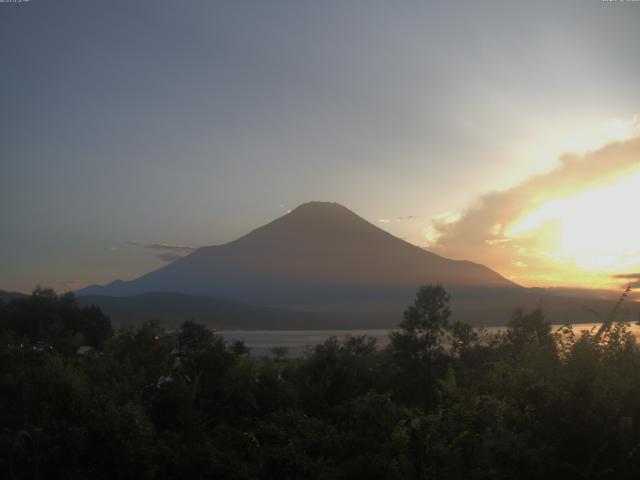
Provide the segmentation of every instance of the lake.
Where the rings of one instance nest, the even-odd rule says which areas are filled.
[[[394,329],[371,329],[367,330],[294,330],[272,331],[218,331],[228,342],[242,340],[251,350],[251,356],[271,356],[270,349],[277,346],[287,348],[289,356],[294,357],[301,356],[306,349],[322,343],[333,335],[341,341],[349,336],[358,336],[365,335],[376,338],[378,347],[383,348],[389,343],[388,335]],[[599,327],[598,323],[586,323],[584,324],[577,324],[573,326],[576,333],[581,331]],[[630,329],[636,338],[640,338],[640,326],[630,323]],[[501,331],[506,327],[485,327],[485,331],[492,333]],[[559,325],[552,325],[552,331],[556,330]]]

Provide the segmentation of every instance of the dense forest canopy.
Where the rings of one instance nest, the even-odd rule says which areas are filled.
[[[188,321],[171,333],[154,321],[137,328],[113,331],[108,318],[96,307],[80,307],[71,294],[59,296],[49,290],[37,289],[31,297],[0,304],[0,470],[2,478],[105,479],[109,478],[350,479],[356,478],[389,479],[637,478],[640,473],[640,352],[626,324],[615,319],[615,309],[598,330],[575,332],[569,324],[554,332],[541,310],[515,312],[504,332],[490,335],[450,321],[449,295],[440,285],[421,286],[387,348],[379,349],[372,337],[353,337],[341,342],[334,337],[308,351],[304,357],[289,359],[281,352],[270,358],[254,358],[240,341],[232,344],[202,325]]]

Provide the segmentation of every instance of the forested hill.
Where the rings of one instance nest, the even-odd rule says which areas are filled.
[[[504,333],[479,335],[466,324],[452,321],[448,293],[438,285],[426,285],[418,291],[385,349],[377,348],[375,339],[355,336],[339,343],[334,337],[310,350],[303,358],[288,359],[286,349],[275,350],[273,357],[251,358],[242,342],[230,344],[204,326],[187,320],[170,334],[155,322],[115,332],[99,308],[79,306],[72,295],[56,296],[51,291],[37,290],[31,297],[0,304],[0,476],[4,478],[243,479],[446,479],[637,479],[640,474],[640,351],[626,324],[614,315],[599,329],[580,333],[567,326],[555,333],[541,310],[514,312]]]

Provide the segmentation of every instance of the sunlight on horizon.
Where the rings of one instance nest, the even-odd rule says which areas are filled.
[[[444,213],[431,218],[431,224],[423,227],[420,238],[425,247],[449,258],[468,259],[484,264],[513,281],[527,287],[556,287],[618,289],[630,284],[637,284],[640,268],[640,227],[633,217],[632,202],[640,190],[640,115],[636,113],[630,116],[611,117],[606,121],[589,120],[570,135],[560,127],[541,132],[540,138],[545,140],[521,146],[519,155],[525,158],[537,159],[537,165],[546,165],[548,158],[555,157],[552,168],[526,174],[519,183],[512,183],[478,196],[466,209]]]
[[[631,175],[613,184],[599,187],[568,197],[548,201],[521,216],[517,221],[507,226],[504,231],[505,238],[516,240],[528,239],[534,243],[532,254],[537,254],[555,262],[597,274],[629,273],[640,265],[640,225],[632,216],[629,200],[640,192],[640,168]]]

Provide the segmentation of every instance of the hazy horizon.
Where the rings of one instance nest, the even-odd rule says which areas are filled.
[[[38,283],[63,291],[118,279],[131,280],[204,246],[227,243],[311,200],[336,201],[397,237],[444,256],[481,263],[520,285],[615,289],[640,282],[640,231],[631,214],[640,185],[640,59],[638,55],[640,10],[634,2],[478,2],[390,4],[386,2],[221,2],[117,1],[106,3],[32,1],[0,4],[0,39],[3,45],[0,98],[2,234],[0,238],[1,290],[28,292]]]

